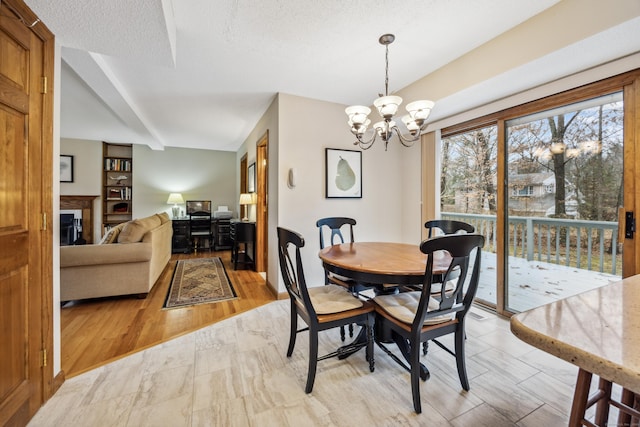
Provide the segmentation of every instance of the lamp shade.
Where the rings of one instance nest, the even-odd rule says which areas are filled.
[[[184,200],[181,194],[182,193],[170,193],[169,197],[167,201],[167,204],[183,204],[184,202]]]
[[[252,193],[241,193],[239,203],[240,205],[244,205],[255,204],[255,202],[252,196]]]

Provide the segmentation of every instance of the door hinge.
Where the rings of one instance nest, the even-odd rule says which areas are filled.
[[[46,231],[47,229],[47,214],[45,211],[42,216],[42,230]]]
[[[42,367],[46,367],[47,365],[47,350],[46,348],[42,350]]]
[[[47,92],[48,83],[48,79],[46,76],[42,76],[42,88],[41,92],[42,94],[46,94]]]

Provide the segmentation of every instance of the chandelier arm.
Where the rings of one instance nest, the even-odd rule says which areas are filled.
[[[374,131],[372,137],[368,140],[364,140],[361,136],[357,134],[355,135],[357,140],[354,144],[354,145],[358,145],[364,150],[368,149],[372,146],[375,141],[377,136],[377,132]]]
[[[397,126],[393,126],[391,131],[395,131],[396,135],[403,146],[407,147],[411,147],[413,146],[415,142],[419,140],[421,136],[421,133],[418,133],[414,136],[410,138],[404,137],[401,132],[399,128]]]

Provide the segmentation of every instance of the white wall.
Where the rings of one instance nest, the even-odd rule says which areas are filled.
[[[302,255],[307,279],[310,285],[322,285],[324,273],[318,256],[319,242],[316,220],[327,216],[343,216],[355,218],[357,222],[354,232],[357,241],[404,241],[402,230],[403,192],[405,173],[402,153],[407,149],[390,142],[387,152],[378,140],[371,149],[362,152],[362,199],[326,199],[325,194],[325,148],[332,148],[362,151],[352,144],[355,140],[346,123],[347,116],[344,112],[345,105],[326,102],[284,94],[280,94],[280,123],[278,188],[278,225],[295,230],[304,236],[306,245]],[[292,167],[298,171],[296,188],[290,190],[287,185],[287,172]],[[412,170],[417,174],[412,179],[419,186],[419,145],[409,150],[417,153],[418,162]],[[419,230],[418,235],[408,241],[419,242]],[[279,291],[285,291],[280,280]]]
[[[192,149],[166,148],[162,151],[153,150],[143,145],[133,145],[133,215],[137,218],[164,211],[171,215],[172,205],[166,205],[169,193],[180,192],[185,200],[211,200],[214,211],[222,204],[234,212],[234,217],[238,218],[239,206],[239,196],[235,184],[237,169],[234,152]],[[180,209],[186,209],[184,203]]]

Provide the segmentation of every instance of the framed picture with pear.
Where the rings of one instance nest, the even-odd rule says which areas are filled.
[[[362,198],[362,151],[325,148],[325,198]]]

